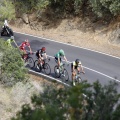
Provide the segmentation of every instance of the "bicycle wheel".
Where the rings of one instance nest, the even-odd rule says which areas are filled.
[[[59,71],[57,64],[54,68],[55,77],[59,78],[60,76],[60,69]]]
[[[80,76],[78,77],[77,78],[75,81],[77,85],[78,84],[82,82],[82,80]]]
[[[64,67],[63,73],[62,71],[61,76],[62,80],[67,81],[69,80],[69,75],[66,69]]]
[[[24,61],[27,62],[28,67],[33,68],[34,66],[34,61],[32,57],[29,57]]]
[[[12,30],[13,29],[9,29],[9,32],[10,36],[14,36],[14,34]]]
[[[38,61],[37,59],[34,63],[35,71],[40,72],[41,72],[42,68],[41,67],[39,63],[38,65]]]
[[[50,75],[51,71],[50,65],[47,63],[46,62],[43,66],[43,67],[45,74]]]

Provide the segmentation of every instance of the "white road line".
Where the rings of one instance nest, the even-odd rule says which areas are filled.
[[[56,81],[61,83],[69,87],[72,87],[70,85],[65,83],[60,80],[54,78],[44,74],[36,72],[32,70],[28,70],[31,72],[42,75],[43,76],[44,76],[53,80],[57,80]],[[85,94],[83,92],[83,95],[86,99],[86,96],[89,100],[89,97]]]
[[[84,66],[83,67],[89,70],[99,74],[111,79],[116,80],[114,81],[120,82],[120,80],[116,79],[105,74],[92,69]],[[49,57],[54,58],[53,56],[48,55]],[[70,61],[67,62],[72,63]],[[63,59],[63,61],[64,61],[64,60]]]
[[[101,52],[93,50],[86,48],[85,48],[78,46],[73,45],[66,43],[61,42],[53,40],[54,39],[49,39],[42,37],[32,35],[24,33],[13,31],[16,33],[27,35],[34,37],[39,38],[46,40],[55,42],[63,44],[70,46],[71,46],[83,49],[95,52],[106,55],[112,57],[119,59],[120,59],[120,57],[118,57],[108,54]]]
[[[70,85],[65,83],[66,82],[62,82],[61,80],[56,79],[53,77],[40,73],[34,71],[29,69],[29,71],[34,73],[39,74],[46,77],[56,81],[61,83],[69,87],[70,87]]]
[[[118,82],[120,82],[120,80],[116,79],[105,74],[97,71],[84,66],[84,68],[85,68],[92,71],[104,76],[114,80]]]
[[[96,52],[106,55],[119,59],[120,59],[119,57],[117,57],[107,54],[100,52],[88,49],[84,48],[78,46],[72,45],[65,43],[60,42],[52,40],[53,39],[48,39],[41,37],[36,36],[24,33],[16,32],[17,33],[18,33],[31,36],[34,37],[35,37],[47,40],[52,41],[63,44],[66,44],[67,45],[76,47],[88,50],[95,52]],[[116,79],[105,74],[92,69],[87,67],[83,66],[85,68],[92,71],[104,76],[114,80],[118,82],[120,82],[120,80]],[[53,56],[49,56],[48,54],[49,57],[54,58]],[[70,61],[67,62],[72,63]],[[14,30],[14,32],[15,32],[15,31]],[[57,79],[56,78],[56,80],[57,80]]]

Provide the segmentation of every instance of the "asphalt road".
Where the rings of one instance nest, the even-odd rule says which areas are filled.
[[[101,82],[99,83],[105,84],[109,81],[118,81],[116,82],[120,83],[120,58],[111,56],[97,52],[85,49],[75,46],[69,45],[71,44],[66,44],[58,42],[52,41],[54,40],[49,40],[44,38],[36,37],[23,34],[17,33],[15,33],[15,39],[18,45],[19,45],[26,39],[28,39],[31,45],[31,47],[34,52],[38,49],[39,49],[44,46],[45,46],[47,50],[47,54],[51,57],[51,61],[49,62],[52,70],[51,76],[54,77],[54,67],[56,64],[53,57],[60,49],[63,49],[65,52],[67,58],[69,62],[71,62],[75,60],[77,58],[81,59],[81,61],[84,67],[85,73],[85,75],[81,75],[81,76],[84,80],[88,80],[91,83],[96,82],[94,81],[98,80]],[[69,77],[71,78],[70,66],[66,67],[69,73]],[[33,58],[35,59],[35,57],[33,54]],[[118,87],[119,91],[120,91],[120,90]]]

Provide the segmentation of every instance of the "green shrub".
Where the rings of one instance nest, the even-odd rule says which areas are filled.
[[[0,16],[1,20],[4,20],[6,17],[9,21],[10,20],[15,18],[15,11],[14,6],[11,0],[3,0],[2,2],[1,0],[0,7]]]
[[[90,0],[90,4],[94,13],[98,15],[98,17],[102,17],[106,15],[107,14],[108,15],[112,15],[110,16],[115,15],[113,16],[118,15],[120,14],[120,1],[118,0]]]
[[[19,51],[15,48],[10,48],[6,46],[4,45],[6,45],[4,41],[2,40],[0,40],[0,49],[1,55],[0,57],[1,69],[0,82],[5,85],[10,86],[14,85],[17,82],[26,80],[26,76],[27,70],[24,66],[24,63],[21,58]]]

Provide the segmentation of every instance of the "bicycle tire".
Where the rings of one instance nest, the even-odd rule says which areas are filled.
[[[46,62],[43,66],[43,67],[45,74],[50,75],[51,71],[50,65],[47,63]],[[47,70],[48,70],[48,71],[47,72]]]
[[[60,70],[59,70],[57,64],[54,68],[55,77],[59,78],[60,76]],[[58,69],[59,71],[57,71]]]
[[[38,60],[35,60],[34,65],[35,71],[40,72],[42,71],[42,69],[39,63],[39,66],[38,64]]]
[[[9,29],[9,32],[10,36],[14,36],[14,34],[12,30],[13,29]]]
[[[82,80],[80,76],[79,75],[75,81],[77,85],[78,84],[82,82]]]
[[[1,32],[1,36],[3,36],[3,32]]]
[[[65,80],[65,82],[69,80],[69,76],[68,71],[64,68],[63,72],[61,73],[61,77],[64,82]]]
[[[33,68],[34,66],[34,61],[32,57],[29,57],[24,61],[28,63],[28,67]]]

